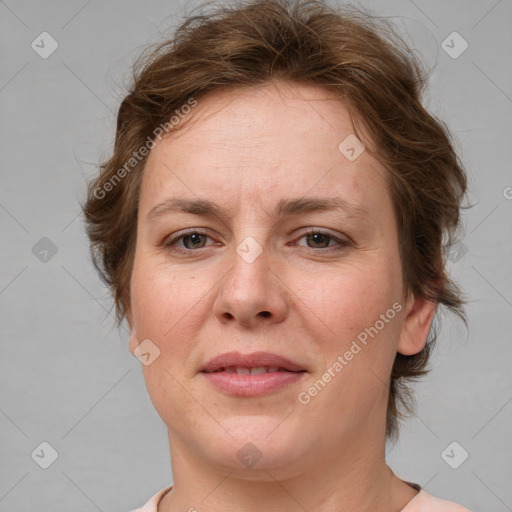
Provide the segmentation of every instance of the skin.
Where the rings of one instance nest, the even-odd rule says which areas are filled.
[[[400,511],[418,492],[395,475],[385,463],[385,424],[389,377],[396,353],[413,354],[423,349],[436,306],[403,291],[396,222],[385,179],[386,171],[367,150],[351,162],[337,149],[341,141],[355,130],[344,104],[325,88],[279,82],[248,89],[225,89],[200,98],[181,130],[158,142],[148,156],[141,190],[128,319],[132,332],[130,351],[148,337],[160,350],[160,356],[143,369],[148,392],[156,409],[168,428],[174,487],[160,502],[158,512],[191,510],[298,511]],[[300,363],[307,371],[300,382],[262,397],[232,397],[214,388],[199,371],[201,366],[218,354],[232,350],[247,353],[260,350],[274,352]],[[362,331],[375,323],[396,302],[403,308],[306,406],[298,402],[298,394],[314,384]],[[354,217],[343,211],[318,211],[277,218],[272,213],[280,199],[312,197],[340,197],[367,210],[365,217]],[[226,213],[222,218],[174,211],[146,220],[150,209],[171,197],[215,201]],[[254,262],[248,264],[235,250],[247,236],[253,237],[264,250]],[[258,448],[262,458],[250,468],[241,463],[236,454],[249,441]],[[190,228],[199,228],[208,234],[166,246],[164,242]],[[328,233],[323,237],[307,237],[306,228]],[[348,246],[339,245],[335,239],[350,241]]]

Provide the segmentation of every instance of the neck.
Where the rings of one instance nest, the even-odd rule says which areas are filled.
[[[347,512],[355,510],[362,512],[399,512],[418,492],[395,476],[385,461],[385,438],[368,437],[368,432],[359,432],[360,439],[352,439],[339,450],[331,450],[327,453],[313,455],[310,460],[301,460],[296,467],[291,464],[283,468],[254,471],[250,478],[237,474],[237,470],[231,467],[214,467],[197,458],[177,436],[169,434],[174,480],[174,487],[160,502],[157,512],[173,512],[185,510],[207,510],[211,512],[225,512],[226,508],[254,512],[264,510],[270,512],[286,510],[290,512],[303,512],[307,510],[318,512]],[[361,439],[373,439],[373,442],[361,443]]]

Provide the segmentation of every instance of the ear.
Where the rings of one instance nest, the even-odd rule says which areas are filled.
[[[139,345],[139,343],[137,335],[135,328],[132,328],[131,333],[129,346],[129,350],[134,356],[134,352],[135,348]]]
[[[424,348],[434,317],[438,305],[420,296],[416,296],[411,293],[406,307],[405,318],[397,349],[400,354],[407,355],[413,355],[418,353]]]

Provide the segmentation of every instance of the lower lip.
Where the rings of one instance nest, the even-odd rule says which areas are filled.
[[[247,397],[254,396],[262,396],[276,391],[293,384],[301,380],[306,372],[296,372],[280,371],[269,373],[253,375],[241,375],[234,373],[223,372],[201,372],[209,382],[218,389],[230,395]]]

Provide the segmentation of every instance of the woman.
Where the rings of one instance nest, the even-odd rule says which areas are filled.
[[[150,399],[168,428],[174,484],[156,493],[141,510],[164,512],[203,510],[446,512],[467,510],[460,506],[431,496],[416,484],[399,479],[385,463],[385,441],[397,437],[399,417],[409,409],[407,380],[424,374],[435,335],[431,325],[438,306],[444,306],[463,317],[461,295],[445,273],[442,242],[456,230],[467,181],[446,129],[420,105],[420,92],[425,78],[398,38],[353,10],[333,11],[321,3],[260,1],[188,19],[177,31],[174,38],[144,56],[136,68],[132,90],[120,105],[114,152],[90,187],[85,213],[96,265],[113,292],[119,322],[126,318],[131,330],[130,350],[141,362]]]

